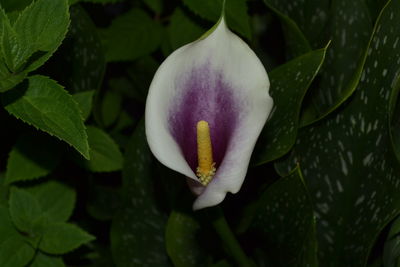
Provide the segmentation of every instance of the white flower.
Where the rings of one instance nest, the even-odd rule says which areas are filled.
[[[147,141],[152,152],[158,160],[166,166],[190,178],[189,186],[199,195],[193,205],[195,210],[216,205],[223,201],[227,192],[237,193],[240,189],[245,177],[251,155],[258,137],[265,123],[273,105],[273,101],[269,94],[269,80],[263,65],[247,44],[227,28],[223,16],[215,27],[206,36],[175,51],[161,64],[152,81],[147,98],[145,116]]]

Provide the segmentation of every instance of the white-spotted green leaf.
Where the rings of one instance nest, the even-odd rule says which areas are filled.
[[[250,20],[249,16],[247,12],[247,0],[228,0],[225,4],[225,16],[229,27],[248,39],[252,39],[252,35],[250,25]],[[217,22],[222,12],[223,0],[204,0],[200,1],[196,0],[183,0],[183,3],[192,11],[199,16],[212,22]]]
[[[329,21],[329,35],[332,42],[330,49],[328,49],[326,62],[321,72],[321,79],[319,85],[311,93],[310,105],[307,106],[302,121],[302,125],[306,125],[315,122],[333,111],[339,106],[348,98],[349,98],[356,88],[360,78],[362,69],[365,61],[366,51],[372,30],[372,23],[364,0],[346,1],[348,0],[334,0],[331,9],[332,16]],[[375,43],[378,47],[383,44]]]
[[[288,176],[281,178],[265,190],[258,201],[258,207],[256,211],[254,219],[250,227],[250,232],[254,232],[257,236],[260,246],[256,248],[256,253],[267,259],[267,266],[285,267],[296,266],[305,266],[314,267],[318,266],[317,257],[317,246],[315,230],[315,220],[313,214],[313,206],[306,187],[303,181],[302,175],[299,166],[288,175]]]
[[[271,161],[280,157],[287,153],[294,144],[296,139],[300,110],[304,95],[318,72],[325,58],[326,48],[322,49],[316,50],[299,57],[273,70],[269,75],[271,82],[271,86],[270,93],[275,102],[275,106],[268,122],[264,128],[258,140],[252,161],[257,165]]]
[[[14,182],[39,178],[48,175],[58,164],[60,159],[61,153],[59,144],[51,137],[39,135],[22,135],[12,149],[7,160],[7,165],[5,183],[9,184]]]
[[[118,146],[114,141],[107,133],[100,129],[92,126],[88,126],[87,129],[88,138],[90,149],[90,160],[84,162],[84,166],[89,170],[95,172],[108,172],[120,170],[122,168],[123,158]]]
[[[78,105],[73,99],[71,95],[54,81],[44,76],[36,75],[28,78],[26,82],[22,83],[16,88],[3,94],[2,102],[6,110],[11,114],[25,122],[66,142],[72,146],[85,157],[89,159],[89,150],[86,133],[81,112]]]
[[[123,170],[124,193],[125,201],[122,207],[114,217],[111,230],[111,247],[116,266],[121,267],[146,266],[169,266],[167,254],[165,248],[164,237],[167,218],[159,209],[159,204],[157,200],[154,185],[156,177],[152,176],[152,157],[145,138],[144,122],[142,121],[135,131],[128,145],[125,156],[125,164]]]
[[[166,230],[166,248],[169,256],[175,267],[206,266],[209,259],[205,251],[201,246],[200,237],[201,239],[200,232],[201,227],[198,221],[194,217],[189,214],[177,211],[172,211],[169,217]]]
[[[304,178],[314,203],[317,219],[319,259],[326,266],[364,266],[376,238],[381,231],[400,211],[400,193],[400,167],[391,144],[389,123],[390,113],[393,106],[391,96],[396,89],[400,59],[400,46],[398,46],[400,27],[400,1],[389,1],[379,17],[368,53],[359,85],[347,104],[336,114],[300,131],[298,140],[291,157],[277,166],[279,171],[283,173],[291,168],[298,161],[303,169]]]
[[[112,21],[111,25],[107,28],[100,30],[100,34],[103,40],[106,58],[107,61],[123,61],[134,60],[142,56],[147,55],[155,51],[161,43],[162,33],[162,29],[161,25],[154,21],[141,9],[133,9],[118,17]]]

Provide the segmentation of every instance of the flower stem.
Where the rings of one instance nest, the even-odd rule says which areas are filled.
[[[214,228],[218,234],[222,242],[227,249],[230,255],[237,264],[238,266],[245,267],[251,267],[252,265],[244,252],[226,220],[223,211],[221,207],[217,206],[217,207],[213,208],[212,212],[213,218],[212,223]]]

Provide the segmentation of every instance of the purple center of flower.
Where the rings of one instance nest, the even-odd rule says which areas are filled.
[[[169,112],[169,125],[171,133],[180,147],[191,169],[196,173],[197,163],[197,147],[196,126],[199,121],[204,120],[209,123],[211,139],[213,151],[213,156],[217,169],[223,159],[232,135],[238,121],[239,104],[236,98],[233,94],[234,91],[228,83],[224,79],[222,71],[214,71],[208,64],[201,67],[192,69],[186,75],[182,75],[181,80],[176,82],[180,88],[171,108]]]

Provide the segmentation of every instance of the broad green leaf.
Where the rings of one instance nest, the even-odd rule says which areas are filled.
[[[43,253],[39,251],[36,255],[34,259],[30,265],[28,266],[33,267],[64,267],[65,265],[61,257],[51,256]]]
[[[54,81],[44,76],[36,75],[28,78],[28,80],[20,85],[16,88],[3,94],[2,102],[6,110],[11,114],[25,122],[39,129],[57,137],[71,145],[86,158],[89,158],[89,149],[87,141],[87,137],[83,122],[82,116],[78,105],[68,93],[59,85]]]
[[[170,42],[172,49],[175,50],[180,47],[184,45],[194,41],[201,37],[206,31],[205,29],[198,25],[187,16],[180,8],[176,8],[173,14],[172,13],[170,24],[167,29]]]
[[[310,105],[306,107],[305,115],[302,122],[303,126],[314,122],[332,112],[348,98],[349,98],[356,88],[360,78],[363,65],[365,61],[366,51],[372,30],[372,24],[364,0],[346,1],[348,0],[334,0],[332,6],[332,15],[329,22],[330,28],[330,37],[332,41],[331,48],[328,50],[326,64],[323,66],[319,86],[314,88],[311,92]]]
[[[301,105],[304,95],[317,74],[325,58],[326,48],[308,53],[293,60],[273,70],[269,75],[271,82],[270,94],[274,101],[274,109],[270,118],[263,130],[259,138],[254,155],[253,160],[255,164],[262,164],[278,158],[286,154],[295,143],[297,132]]]
[[[1,217],[0,224],[0,237],[1,235],[0,242],[0,249],[4,249],[3,245],[5,241],[14,236],[18,236],[19,234],[15,228],[11,220],[9,213],[8,207],[1,205],[0,208],[0,219]]]
[[[28,189],[27,188],[28,192],[32,194],[37,200],[40,206],[43,215],[45,215],[48,219],[52,221],[63,222],[68,220],[72,213],[74,208],[76,199],[76,195],[75,191],[71,188],[61,183],[54,181],[47,181],[49,182],[42,183]]]
[[[250,26],[250,20],[249,16],[247,12],[247,0],[227,0],[225,6],[225,12],[227,23],[229,27],[245,37],[245,38],[250,39],[252,38],[252,34]],[[196,0],[183,0],[183,3],[192,11],[203,18],[212,22],[217,22],[222,12],[223,0],[204,0],[200,1]]]
[[[280,16],[284,16],[292,21],[292,22],[306,38],[314,47],[319,47],[325,44],[329,40],[324,33],[330,16],[330,6],[332,1],[328,0],[264,0],[264,2]]]
[[[34,248],[24,241],[23,237],[19,235],[16,235],[4,241],[0,246],[0,266],[5,267],[24,267],[33,259],[35,252]]]
[[[101,107],[101,113],[102,121],[105,127],[108,127],[112,125],[117,120],[119,115],[121,111],[122,97],[118,92],[107,90],[104,95],[102,100]]]
[[[326,118],[319,123],[303,129],[299,132],[297,143],[291,157],[276,167],[282,174],[298,162],[302,166],[305,181],[314,203],[317,220],[319,257],[324,266],[364,266],[375,239],[381,231],[400,211],[399,201],[400,171],[399,164],[392,150],[389,119],[393,101],[390,96],[396,90],[400,58],[400,46],[398,46],[400,27],[400,1],[389,1],[377,22],[376,30],[371,43],[359,85],[347,104],[338,113]]]
[[[91,91],[87,91],[76,93],[72,95],[74,100],[77,102],[81,111],[82,116],[84,120],[87,120],[91,113],[92,109],[93,100],[94,92],[92,89]]]
[[[267,266],[283,266],[287,267],[292,266],[318,266],[317,257],[317,246],[315,228],[315,220],[313,214],[313,206],[299,168],[299,166],[286,177],[281,178],[265,190],[259,200],[256,215],[250,228],[250,231],[257,235],[258,242],[260,245],[255,252],[268,260]]]
[[[60,223],[52,223],[47,226],[45,230],[41,240],[39,244],[39,249],[45,253],[54,254],[64,254],[69,252],[95,239],[94,237],[83,230],[77,226],[72,224],[59,222]]]
[[[308,41],[301,30],[298,26],[295,21],[279,10],[273,7],[268,0],[264,0],[267,6],[275,12],[279,17],[282,23],[284,38],[285,36],[286,46],[288,51],[287,53],[289,58],[297,57],[301,55],[311,51],[311,47]]]
[[[69,0],[69,4],[71,5],[81,2],[96,3],[100,4],[104,4],[115,3],[123,1],[124,0]]]
[[[152,174],[152,161],[151,154],[147,145],[145,137],[144,122],[142,121],[137,128],[130,141],[125,154],[125,163],[123,171],[123,182],[125,191],[124,193],[125,201],[122,207],[114,217],[111,229],[111,247],[116,266],[120,267],[141,266],[169,266],[167,254],[165,250],[164,236],[167,218],[159,209],[159,205],[154,186],[155,178]]]
[[[158,14],[162,13],[163,7],[163,1],[161,0],[143,0],[143,1],[151,10],[157,14]]]
[[[166,230],[166,247],[168,254],[172,261],[175,267],[205,266],[208,259],[207,255],[204,250],[200,245],[199,236],[200,225],[198,221],[188,214],[177,211],[172,211],[169,217]]]
[[[58,52],[55,62],[52,62],[53,67],[58,70],[57,64],[63,64],[62,74],[57,74],[57,77],[62,76],[60,80],[65,81],[65,86],[70,92],[95,91],[99,89],[102,82],[106,64],[103,49],[99,35],[95,26],[89,15],[87,13],[80,5],[70,7],[71,23],[69,32]]]
[[[118,146],[110,136],[105,132],[97,128],[92,126],[88,126],[87,129],[89,143],[90,149],[90,160],[84,162],[84,166],[89,170],[95,172],[108,172],[120,170],[122,168],[123,158]]]
[[[0,60],[0,92],[4,92],[14,87],[25,79],[27,75],[27,72],[23,71],[19,73],[14,73],[10,72],[5,63]]]
[[[400,261],[400,221],[398,217],[393,223],[391,226],[390,231],[384,245],[383,258],[383,263],[384,267],[396,267]]]
[[[11,218],[15,226],[21,231],[32,235],[35,234],[38,225],[42,224],[43,221],[42,210],[38,201],[33,195],[22,189],[14,188],[11,189],[9,204]]]
[[[30,134],[32,135],[22,135],[14,146],[9,155],[7,165],[5,183],[9,184],[14,182],[34,179],[48,175],[59,163],[61,154],[60,148],[52,137]]]
[[[103,40],[104,48],[107,61],[125,61],[134,60],[142,56],[148,55],[156,50],[160,46],[162,35],[162,26],[153,20],[141,9],[133,9],[116,18],[108,28],[100,30],[100,34]]]

